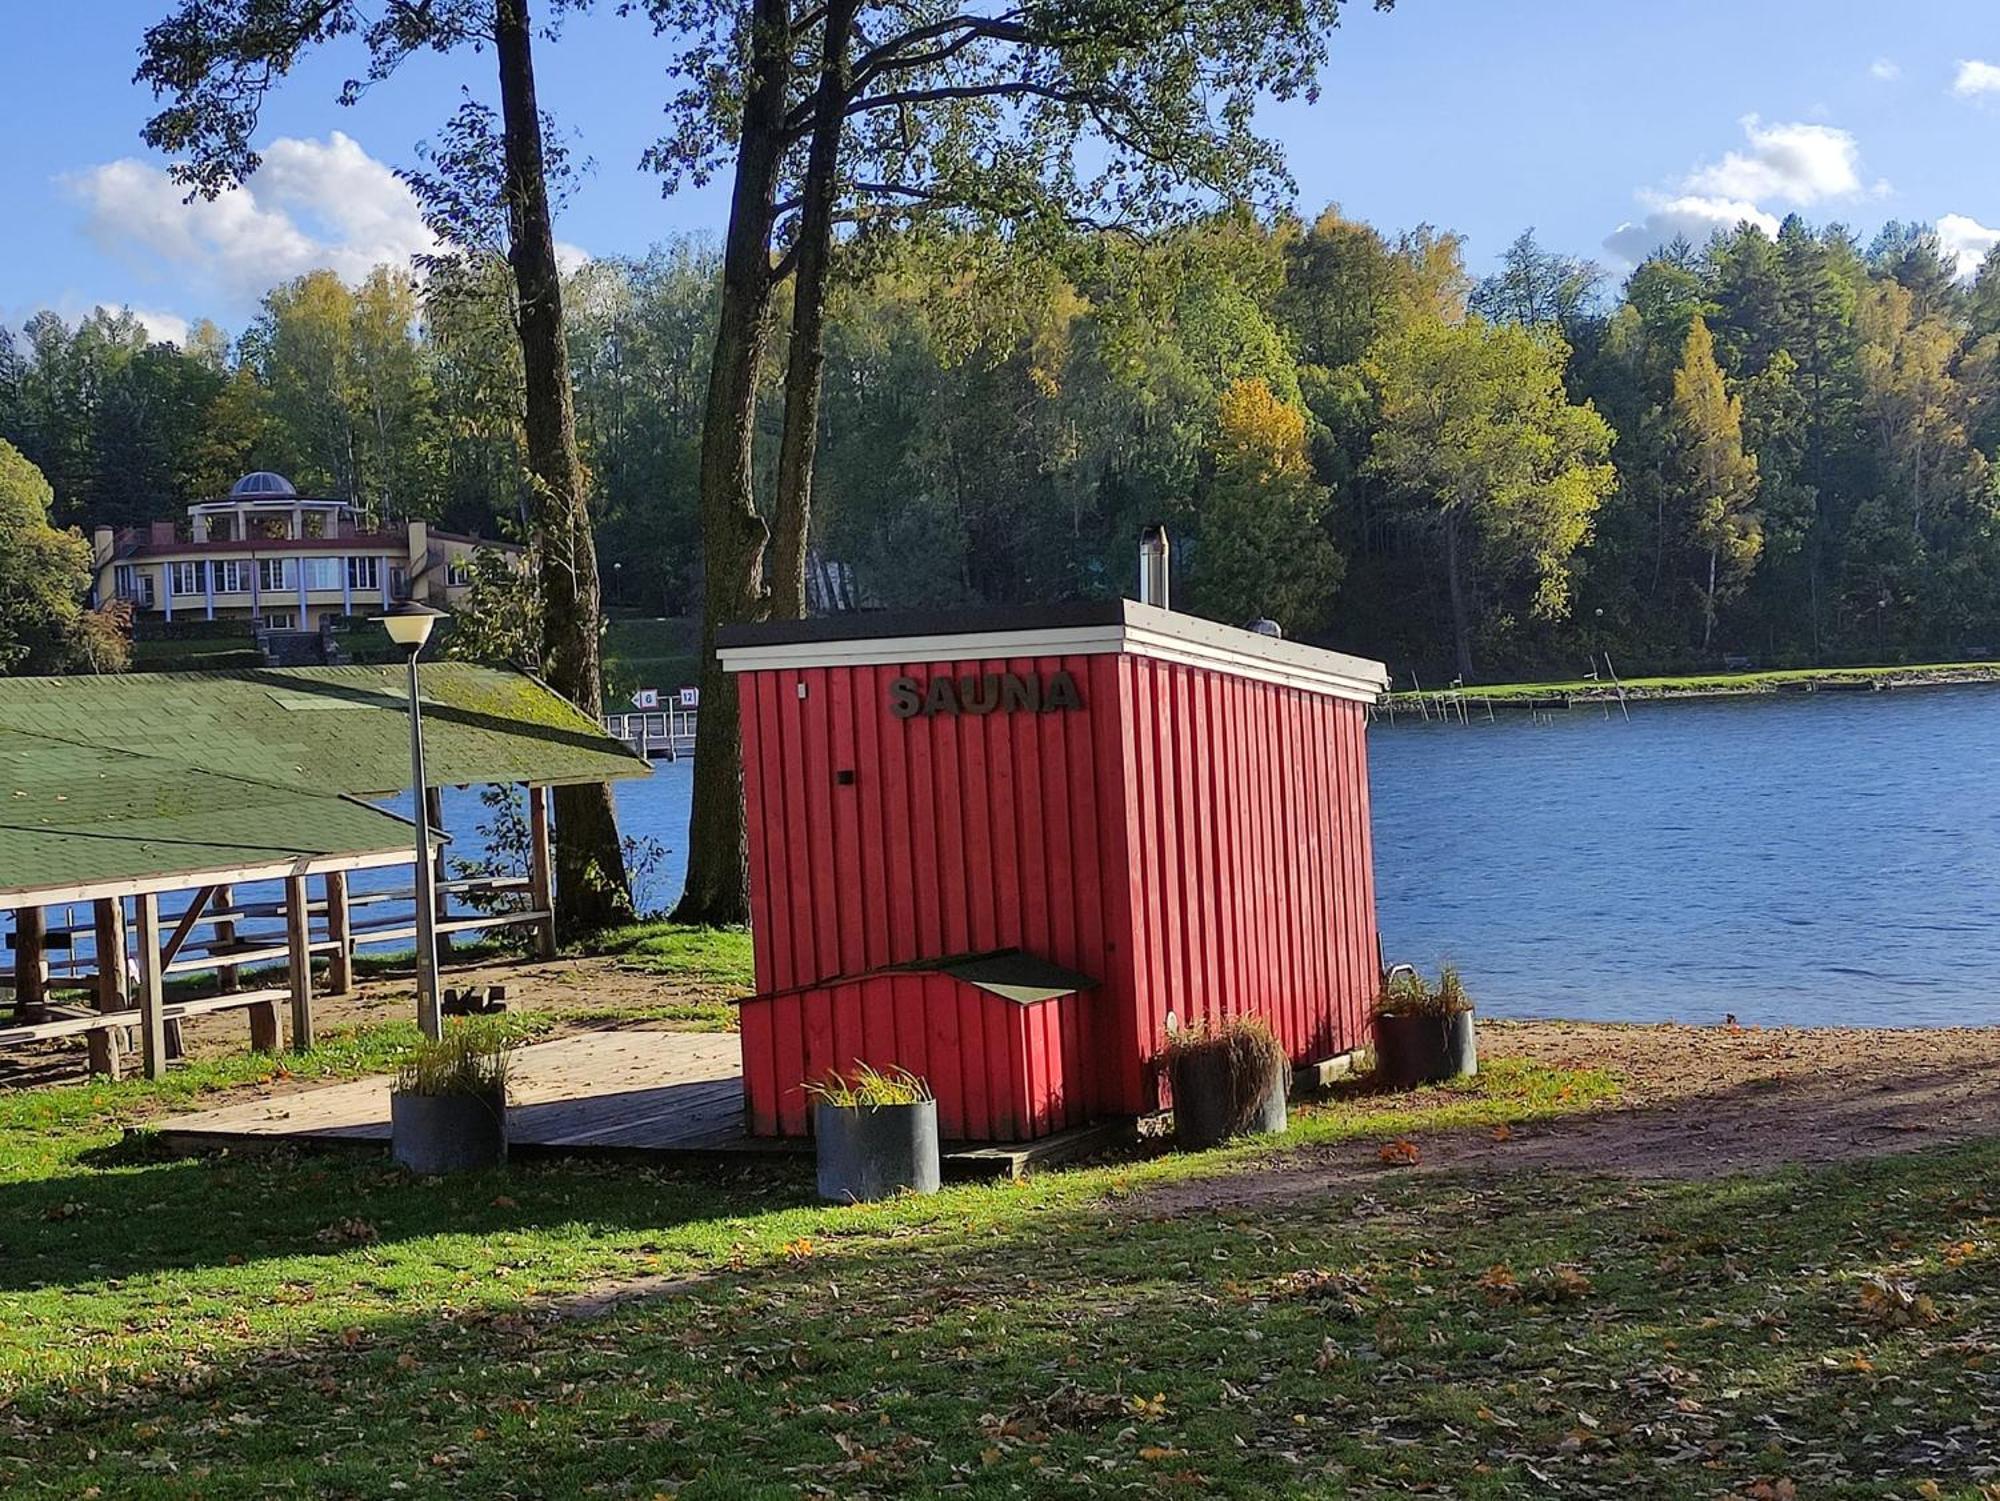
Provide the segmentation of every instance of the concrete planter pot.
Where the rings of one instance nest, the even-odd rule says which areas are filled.
[[[1290,1077],[1289,1064],[1280,1056],[1263,1079],[1241,1094],[1233,1074],[1234,1062],[1227,1052],[1202,1050],[1173,1057],[1170,1068],[1176,1146],[1184,1150],[1203,1150],[1244,1134],[1282,1134],[1288,1127],[1287,1095]],[[1247,1110],[1238,1105],[1245,1094],[1251,1095]]]
[[[489,1168],[503,1164],[507,1156],[506,1102],[504,1087],[479,1092],[430,1095],[395,1092],[391,1093],[391,1144],[394,1161],[416,1173],[429,1176]]]
[[[1377,1079],[1392,1088],[1406,1089],[1477,1073],[1476,1025],[1472,1011],[1464,1010],[1445,1015],[1420,1013],[1404,1015],[1379,1012],[1375,1018]]]
[[[936,1100],[924,1100],[908,1104],[873,1106],[844,1106],[820,1102],[813,1107],[819,1197],[833,1202],[857,1202],[881,1199],[903,1191],[927,1194],[937,1192],[940,1185],[940,1149]]]

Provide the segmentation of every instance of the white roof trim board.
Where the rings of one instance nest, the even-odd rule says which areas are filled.
[[[896,617],[883,617],[883,634],[825,633],[774,626],[743,628],[724,640],[717,652],[724,669],[733,672],[1119,654],[1146,657],[1347,699],[1374,702],[1389,684],[1383,663],[1231,627],[1127,600],[1085,612],[1107,618],[1043,626],[1025,624],[1033,615],[1020,611],[1023,625],[992,625],[978,616],[967,617],[968,628],[952,630],[949,616],[930,616],[919,629],[891,634]]]

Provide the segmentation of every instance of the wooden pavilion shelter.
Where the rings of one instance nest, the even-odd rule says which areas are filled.
[[[350,893],[352,872],[412,864],[412,825],[369,801],[405,791],[409,781],[407,705],[400,668],[351,667],[0,680],[0,910],[13,909],[12,1022],[0,1022],[0,1045],[80,1034],[88,1039],[93,1070],[117,1074],[125,1032],[136,1028],[147,1075],[165,1073],[172,1027],[182,1018],[219,1010],[247,1010],[253,1047],[276,1049],[285,1006],[295,1049],[313,1043],[313,959],[324,957],[329,994],[349,989],[356,946],[413,940],[415,918],[357,922],[355,908],[411,898],[413,891]],[[438,934],[526,925],[544,955],[556,946],[547,787],[648,774],[648,764],[545,685],[523,672],[441,662],[422,669],[431,852],[442,860],[438,788],[474,784],[520,784],[527,789],[530,853],[526,875],[440,881]],[[88,938],[93,969],[52,977],[48,956]],[[168,1000],[169,976],[215,974],[216,994]],[[506,894],[517,909],[452,916],[448,902]],[[282,963],[282,985],[238,989],[241,970]],[[282,881],[281,902],[236,902],[236,887]],[[283,936],[239,936],[252,920],[282,918]],[[88,905],[88,921],[50,923],[49,909]],[[187,893],[179,911],[163,915],[162,896]]]

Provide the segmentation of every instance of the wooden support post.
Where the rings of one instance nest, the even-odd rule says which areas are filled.
[[[232,945],[238,940],[238,929],[234,919],[224,919],[214,924],[216,944],[221,946]],[[225,963],[218,971],[220,989],[225,992],[233,992],[241,988],[239,966]],[[230,911],[234,908],[233,888],[227,884],[215,888],[215,902],[219,911]]]
[[[94,945],[97,970],[96,1009],[100,1012],[124,1011],[129,1003],[127,926],[123,898],[104,898],[94,902]],[[87,1033],[89,1072],[116,1080],[122,1075],[121,1028],[104,1028]]]
[[[116,1081],[123,1077],[124,1063],[123,1027],[107,1027],[93,1030],[87,1034],[88,1068],[90,1074]]]
[[[292,1047],[295,1052],[304,1052],[312,1047],[314,1041],[310,936],[310,918],[306,876],[293,875],[286,878],[287,934],[288,940]]]
[[[135,931],[139,972],[139,1003],[141,1014],[142,1053],[144,1071],[149,1080],[165,1077],[168,1062],[166,1028],[163,1013],[163,982],[158,895],[152,891],[137,895]]]
[[[128,952],[128,933],[123,898],[103,898],[94,902],[94,934],[97,971],[96,1009],[102,1012],[121,1011],[129,1005]]]
[[[548,960],[556,955],[557,939],[553,910],[554,897],[549,815],[549,793],[546,787],[532,785],[527,787],[530,835],[530,901],[532,909],[548,913],[534,928],[538,956]]]
[[[440,925],[448,919],[448,894],[443,885],[449,877],[446,851],[448,846],[441,841],[435,844],[433,861],[434,921]],[[443,816],[441,787],[426,788],[426,816],[430,829],[442,834],[445,828]],[[440,965],[452,954],[452,942],[448,935],[440,931],[434,936]]]
[[[329,961],[327,989],[330,995],[345,995],[353,988],[353,943],[347,872],[331,871],[324,875],[324,889],[327,918],[328,938],[334,945]]]
[[[14,992],[14,1010],[17,1017],[41,1008],[46,1000],[48,969],[46,953],[46,915],[41,907],[24,907],[15,911]]]

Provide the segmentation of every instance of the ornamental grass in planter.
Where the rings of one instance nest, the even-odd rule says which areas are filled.
[[[1428,984],[1414,968],[1401,965],[1391,973],[1375,1006],[1376,1078],[1393,1088],[1409,1088],[1477,1073],[1477,1052],[1474,1007],[1454,966],[1444,965],[1435,985]]]
[[[804,1086],[813,1105],[819,1197],[836,1202],[868,1202],[901,1192],[936,1193],[940,1185],[940,1151],[936,1100],[925,1081],[906,1070],[879,1071],[858,1062],[850,1075],[829,1074],[827,1079]]]
[[[431,1175],[493,1167],[507,1160],[506,1089],[511,1044],[504,1034],[489,1026],[454,1026],[441,1040],[424,1042],[399,1069],[391,1094],[391,1142],[393,1159],[415,1173]]]
[[[1184,1150],[1201,1150],[1242,1134],[1283,1133],[1288,1124],[1286,1100],[1291,1072],[1283,1045],[1260,1017],[1239,1017],[1219,1025],[1204,1023],[1170,1034],[1163,1055],[1172,1091],[1176,1144]]]

